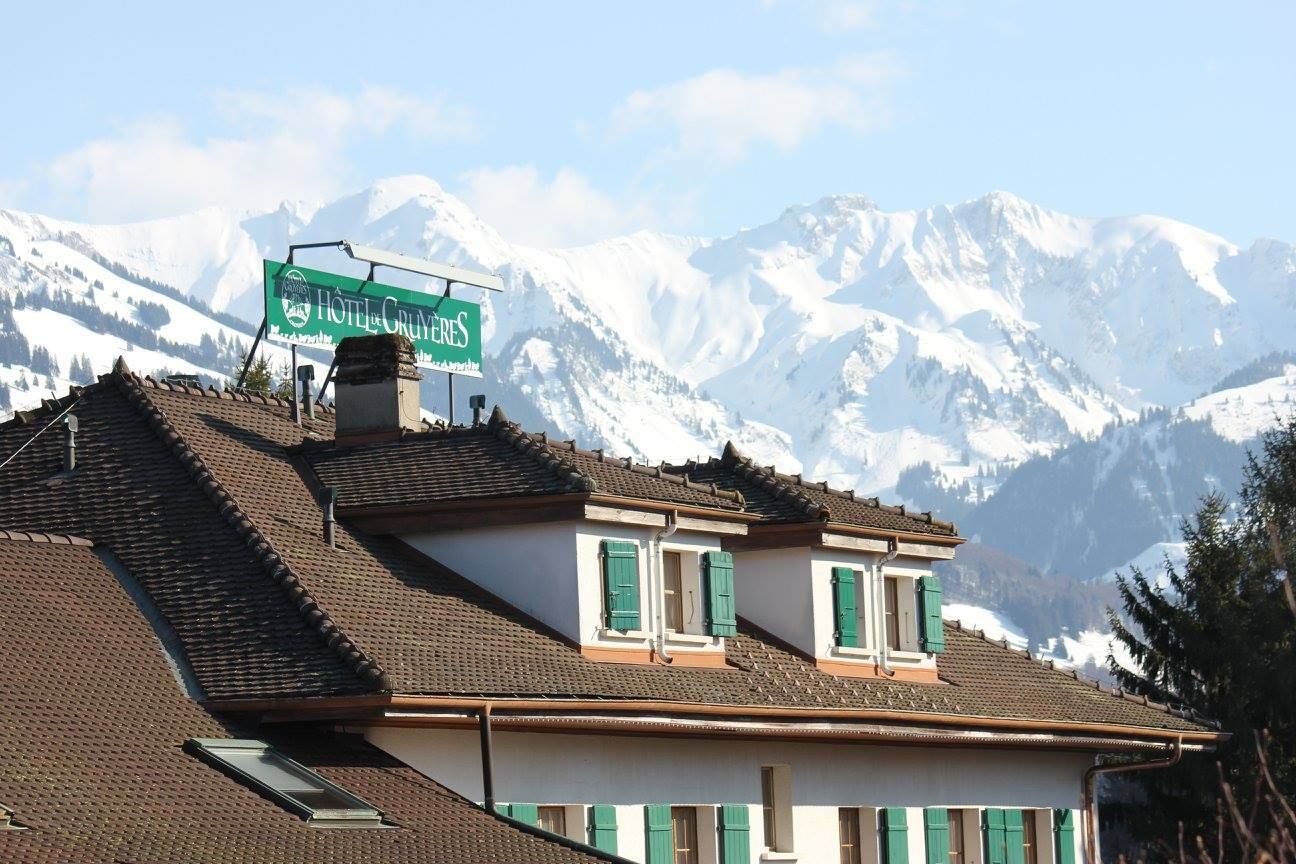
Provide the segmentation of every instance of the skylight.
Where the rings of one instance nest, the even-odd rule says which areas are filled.
[[[297,814],[315,827],[381,827],[383,814],[371,805],[313,771],[278,752],[265,742],[249,739],[207,739],[191,738],[184,743],[187,751]]]

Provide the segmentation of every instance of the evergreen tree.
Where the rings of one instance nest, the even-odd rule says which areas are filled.
[[[259,355],[249,366],[243,381],[243,387],[244,391],[267,394],[271,393],[274,386],[272,365],[265,355]],[[234,388],[238,380],[237,376],[241,372],[246,359],[246,355],[242,358],[234,371],[234,376],[228,384],[230,390]]]
[[[1188,559],[1181,569],[1166,562],[1162,586],[1136,569],[1117,580],[1125,616],[1109,614],[1114,636],[1137,664],[1137,672],[1110,661],[1110,669],[1123,687],[1156,700],[1187,704],[1221,724],[1234,737],[1218,749],[1219,770],[1211,758],[1188,758],[1171,770],[1130,775],[1146,791],[1146,801],[1134,806],[1109,808],[1104,817],[1118,819],[1145,841],[1174,839],[1179,821],[1184,823],[1187,835],[1213,836],[1221,770],[1248,809],[1257,771],[1255,734],[1267,730],[1272,736],[1267,759],[1282,792],[1290,800],[1296,793],[1296,605],[1289,605],[1286,561],[1296,561],[1296,418],[1264,435],[1261,455],[1249,457],[1235,520],[1225,499],[1215,493],[1204,498],[1196,515],[1182,524]]]
[[[263,355],[259,355],[249,367],[243,386],[243,391],[261,393],[291,400],[293,392],[293,382],[289,363],[284,361],[276,365]],[[228,389],[233,389],[246,358],[246,354],[234,370],[234,378],[227,383]]]

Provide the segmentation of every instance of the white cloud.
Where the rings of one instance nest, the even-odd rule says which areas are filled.
[[[352,183],[348,150],[359,138],[386,135],[398,128],[418,138],[465,134],[470,127],[465,116],[438,103],[386,88],[368,87],[351,96],[323,90],[302,90],[279,94],[235,92],[215,95],[216,114],[237,131],[220,136],[196,138],[174,118],[165,117],[135,122],[112,136],[93,140],[53,159],[46,173],[54,198],[70,211],[96,221],[121,221],[169,215],[214,205],[244,208],[272,206],[287,198],[321,198],[338,193]]]
[[[666,208],[651,197],[631,195],[623,201],[595,188],[585,176],[567,167],[559,170],[547,181],[534,166],[514,165],[496,169],[486,168],[471,171],[461,177],[460,196],[485,220],[511,241],[542,248],[578,245],[641,229],[680,225],[688,219],[691,204],[686,200]]]
[[[830,126],[863,134],[888,125],[891,114],[887,98],[890,83],[901,73],[898,64],[886,54],[851,56],[829,66],[788,68],[771,74],[746,74],[722,68],[664,87],[633,92],[613,113],[613,131],[621,135],[644,129],[668,128],[676,139],[673,150],[680,155],[707,156],[726,163],[741,160],[753,145],[767,144],[787,152]]]
[[[871,0],[827,0],[820,7],[821,24],[826,29],[837,31],[853,30],[871,27],[876,24],[877,4]]]

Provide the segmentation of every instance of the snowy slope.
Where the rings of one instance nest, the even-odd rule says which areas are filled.
[[[1150,405],[1178,405],[1238,367],[1275,348],[1295,317],[1296,251],[1268,240],[1244,250],[1195,228],[1155,217],[1085,219],[1047,211],[1006,193],[920,211],[886,212],[860,196],[841,196],[790,209],[768,224],[723,238],[681,238],[643,232],[575,249],[533,249],[512,245],[431,179],[400,176],[324,205],[286,204],[269,213],[208,210],[174,219],[123,226],[88,226],[14,213],[0,215],[0,231],[26,250],[37,237],[47,247],[83,248],[252,324],[259,316],[259,258],[282,256],[288,240],[350,239],[501,273],[509,290],[484,299],[489,394],[554,431],[654,460],[696,456],[732,436],[758,457],[869,492],[891,492],[903,467],[926,460],[947,480],[965,481],[980,467],[1012,465],[1090,436]],[[330,251],[300,258],[315,265],[359,273],[360,266]],[[426,406],[444,411],[442,388],[433,386]],[[54,327],[42,319],[21,327]]]
[[[715,239],[641,232],[578,248],[537,250],[510,243],[430,178],[397,176],[328,203],[286,203],[269,212],[208,209],[184,217],[106,227],[0,210],[0,386],[0,406],[24,407],[124,355],[133,368],[227,378],[261,316],[261,258],[283,258],[288,243],[344,238],[502,275],[507,290],[498,296],[456,291],[483,304],[486,380],[459,382],[458,398],[482,391],[526,425],[648,460],[679,460],[717,452],[728,438],[759,459],[849,488],[940,508],[1039,571],[1013,571],[1013,580],[1101,576],[1176,536],[1177,525],[1205,484],[1232,485],[1243,446],[1288,410],[1296,383],[1296,357],[1278,354],[1296,323],[1296,247],[1267,239],[1243,248],[1193,227],[1156,217],[1081,218],[1046,210],[1004,192],[916,211],[887,212],[862,196],[838,196],[790,208],[767,224]],[[1051,587],[1074,622],[1043,606],[1007,613],[1009,592],[965,598],[969,611],[984,609],[1063,655],[1098,651],[1097,606],[1060,583]],[[364,267],[331,250],[300,253],[307,265],[363,276]],[[423,392],[424,408],[446,413],[444,379],[430,375]],[[417,289],[441,287],[388,270],[383,279]]]

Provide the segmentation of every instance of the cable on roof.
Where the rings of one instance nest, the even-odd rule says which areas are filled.
[[[28,446],[46,431],[72,410],[81,399],[83,394],[78,394],[74,400],[59,414],[44,427],[38,431],[20,446],[0,464],[0,469],[4,468]]]

